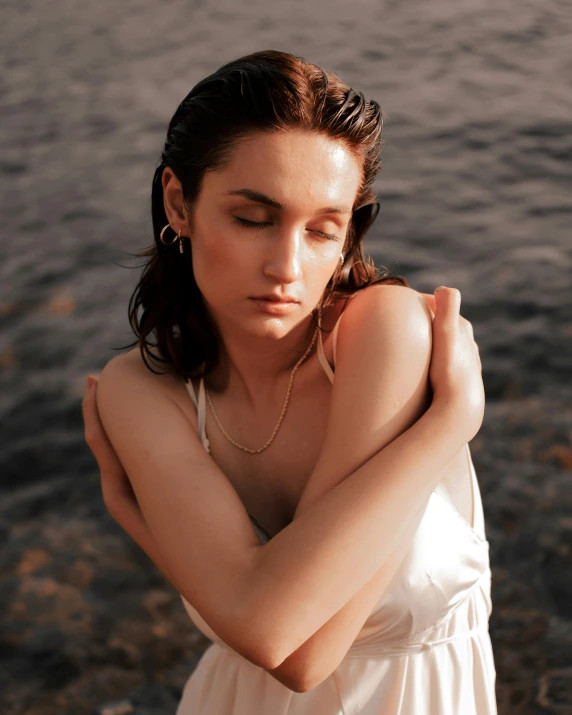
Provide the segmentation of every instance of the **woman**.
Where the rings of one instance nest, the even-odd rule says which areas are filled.
[[[129,308],[138,346],[106,364],[97,387],[84,398],[86,438],[100,466],[105,506],[176,587],[193,622],[213,641],[185,686],[177,715],[334,715],[495,714],[495,671],[489,633],[490,571],[481,500],[468,445],[480,427],[485,409],[481,365],[470,323],[459,315],[460,292],[443,287],[433,296],[418,294],[401,277],[380,276],[364,258],[362,241],[379,208],[371,188],[379,166],[382,119],[378,104],[353,91],[334,75],[289,54],[267,50],[233,61],[197,84],[174,114],[153,183],[152,208],[155,242]]]

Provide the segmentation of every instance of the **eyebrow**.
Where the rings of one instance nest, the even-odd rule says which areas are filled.
[[[246,188],[228,191],[225,195],[235,195],[242,196],[254,202],[263,204],[278,210],[283,210],[284,206],[282,203],[258,191]],[[328,213],[337,214],[347,214],[351,213],[351,208],[343,206],[336,205],[322,208],[317,211],[316,215]]]

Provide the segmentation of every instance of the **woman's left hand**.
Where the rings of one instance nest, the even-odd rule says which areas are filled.
[[[103,428],[97,409],[96,395],[98,384],[98,379],[90,375],[87,380],[93,384],[87,388],[82,404],[82,408],[85,430],[85,439],[93,454],[100,469],[101,486],[104,502],[109,512],[114,516],[119,513],[129,513],[135,509],[140,513],[138,502],[127,475]]]

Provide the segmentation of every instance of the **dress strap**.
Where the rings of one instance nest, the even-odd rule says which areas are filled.
[[[204,382],[204,378],[201,378],[199,388],[199,392],[198,399],[195,393],[194,387],[191,380],[186,383],[187,389],[194,404],[197,411],[198,425],[198,431],[201,441],[207,452],[210,452],[210,444],[206,434],[206,396]]]
[[[332,342],[333,344],[333,358],[334,366],[335,368],[336,360],[336,354],[337,338],[337,334],[341,318],[343,314],[343,312],[342,312],[337,320],[333,330]]]
[[[198,413],[198,408],[197,397],[195,393],[194,387],[191,379],[190,378],[186,384],[187,390],[189,394],[194,405]]]
[[[198,427],[202,442],[208,452],[210,452],[210,445],[206,433],[206,397],[204,381],[204,377],[202,377],[200,381],[198,404]]]
[[[334,379],[334,373],[330,365],[325,356],[323,345],[321,328],[318,333],[318,345],[317,350],[318,358],[326,374],[333,384]],[[335,368],[336,356],[336,348],[338,327],[343,314],[343,311],[338,318],[332,332],[333,332],[332,338],[333,344],[333,358],[334,366]]]
[[[334,373],[332,369],[325,356],[322,339],[322,334],[320,329],[318,335],[318,343],[317,352],[318,358],[329,380],[333,383],[334,379]]]

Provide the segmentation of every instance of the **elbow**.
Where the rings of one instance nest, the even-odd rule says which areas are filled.
[[[273,596],[266,598],[262,596],[252,579],[240,606],[236,603],[232,619],[233,640],[236,644],[229,644],[242,655],[255,665],[269,672],[277,669],[285,662],[295,649],[291,643],[291,639],[284,636],[288,632],[292,633],[292,622],[286,623],[280,616],[285,611]]]
[[[310,691],[319,685],[325,678],[315,679],[311,678],[304,674],[292,679],[292,685],[290,689],[298,693],[306,693]]]
[[[269,646],[269,644],[273,642],[272,639],[261,635],[256,635],[256,643],[249,643],[246,649],[243,648],[243,655],[254,664],[263,669],[269,672],[278,670],[285,660],[282,649]],[[247,621],[247,623],[254,624],[254,621]],[[256,634],[251,633],[251,636]]]
[[[328,675],[319,676],[314,668],[310,668],[306,658],[300,652],[296,652],[275,668],[266,668],[268,673],[282,684],[293,692],[302,693],[308,692],[321,683]]]
[[[268,672],[271,676],[280,682],[286,687],[294,692],[303,693],[310,691],[324,681],[332,673],[331,662],[329,658],[317,659],[310,657],[303,648],[296,650],[285,655],[285,648],[264,648],[251,646],[249,660]],[[269,640],[260,640],[259,643],[269,643]]]
[[[244,638],[241,650],[241,654],[254,664],[265,670],[273,677],[293,692],[302,693],[308,692],[319,685],[331,674],[330,659],[319,659],[311,658],[287,644],[273,634],[262,632],[260,619],[253,618],[242,622],[250,625],[248,645],[244,646]]]
[[[274,675],[279,674],[289,679],[284,684],[292,690],[304,692],[298,688],[307,687],[307,675],[306,658],[302,659],[296,656],[296,651],[306,641],[310,634],[304,634],[299,613],[294,612],[288,602],[282,599],[275,589],[266,589],[259,583],[255,573],[251,572],[248,579],[248,587],[241,589],[243,597],[238,599],[233,610],[232,627],[235,644],[241,647],[231,646],[252,663]]]
[[[219,624],[215,631],[221,640],[235,652],[254,665],[269,672],[280,667],[283,660],[281,653],[277,649],[269,647],[271,640],[262,631],[260,622],[255,618],[245,618],[235,612],[227,616],[230,616],[224,625]]]
[[[276,635],[276,627],[266,628],[265,623],[276,624],[275,609],[265,614],[260,609],[254,610],[250,609],[246,614],[243,610],[233,616],[232,636],[228,638],[223,638],[229,645],[241,655],[255,665],[269,672],[278,669],[287,657],[284,652],[283,645]]]
[[[267,672],[276,680],[293,692],[300,693],[306,692],[310,689],[305,678],[292,670],[283,666],[280,666],[275,669],[268,669]]]
[[[300,682],[307,684],[309,671],[306,659],[301,659],[296,652],[297,648],[304,642],[302,638],[296,646],[290,639],[284,637],[284,631],[276,621],[276,609],[272,609],[268,616],[268,621],[272,623],[271,628],[264,628],[264,618],[260,616],[244,621],[251,626],[249,634],[248,659],[256,665],[269,672],[273,671],[281,673],[289,678],[289,688],[296,690]]]
[[[325,680],[330,677],[337,666],[332,667],[324,661],[319,662],[306,662],[299,669],[293,681],[296,692],[304,693],[312,690],[321,684]]]
[[[251,626],[248,646],[242,649],[242,654],[251,662],[266,671],[290,689],[296,692],[305,692],[313,686],[315,680],[306,658],[302,658],[285,640],[277,636],[275,631],[270,632],[266,630],[262,632],[260,621],[253,619],[245,622]]]
[[[294,692],[299,693],[306,693],[312,690],[322,683],[332,673],[320,674],[313,672],[311,668],[298,668],[292,672],[285,672],[278,679],[287,687]]]
[[[320,683],[314,683],[303,678],[293,680],[291,685],[286,687],[297,693],[307,693]]]

